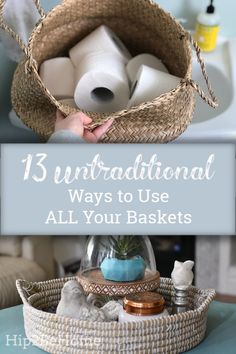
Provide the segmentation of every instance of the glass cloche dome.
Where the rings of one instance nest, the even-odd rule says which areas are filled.
[[[147,274],[156,274],[156,265],[155,258],[152,246],[148,236],[90,236],[90,237],[87,243],[86,252],[81,262],[80,275],[93,274],[95,280],[97,278],[104,281],[115,282],[133,282],[140,281],[145,278]]]

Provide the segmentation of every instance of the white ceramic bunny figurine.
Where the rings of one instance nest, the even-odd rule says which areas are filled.
[[[193,281],[194,275],[192,271],[193,265],[194,267],[194,262],[189,260],[183,263],[178,261],[175,261],[174,268],[171,275],[172,280],[175,287],[176,288],[184,290],[188,288],[192,283]]]
[[[108,303],[101,308],[99,308],[88,302],[86,296],[82,287],[79,282],[75,280],[71,280],[66,283],[63,288],[61,294],[61,299],[58,305],[56,312],[59,315],[65,317],[88,321],[106,322],[113,321],[117,320],[121,305],[118,302],[112,301]]]

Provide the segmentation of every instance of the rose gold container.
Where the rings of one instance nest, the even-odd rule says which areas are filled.
[[[123,308],[119,315],[119,322],[138,321],[146,320],[169,315],[168,311],[165,308],[165,300],[160,294],[152,292],[145,292],[147,293],[133,294],[129,295],[124,298],[123,303]]]

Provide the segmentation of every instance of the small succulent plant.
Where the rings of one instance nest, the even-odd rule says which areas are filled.
[[[142,256],[142,246],[141,241],[139,237],[133,236],[109,236],[106,245],[103,244],[105,257],[101,264],[101,271],[103,276],[106,280],[118,282],[129,282],[138,280],[143,279],[145,274],[146,264]]]
[[[136,256],[138,256],[141,250],[141,246],[140,243],[135,236],[116,236],[118,237],[111,236],[109,240],[111,248],[114,252],[115,259],[116,258],[122,260],[130,259]]]

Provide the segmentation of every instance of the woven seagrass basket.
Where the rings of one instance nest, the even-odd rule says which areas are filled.
[[[57,108],[67,115],[76,109],[60,104],[50,93],[42,82],[38,73],[39,68],[43,61],[55,57],[68,54],[68,50],[97,27],[102,24],[109,26],[125,43],[133,55],[140,53],[151,53],[160,58],[172,74],[182,78],[181,83],[173,90],[151,101],[142,104],[129,110],[124,110],[110,115],[85,112],[92,117],[93,122],[89,128],[93,128],[100,125],[110,118],[114,117],[115,121],[112,128],[104,138],[102,142],[117,143],[139,143],[156,142],[163,143],[173,140],[186,130],[192,119],[195,105],[195,91],[211,106],[216,108],[217,102],[209,82],[199,48],[188,32],[172,17],[151,0],[65,0],[46,15],[39,0],[34,0],[41,17],[32,34],[27,47],[15,32],[4,23],[3,16],[3,11],[5,0],[0,0],[0,26],[17,40],[25,55],[15,73],[12,88],[12,99],[13,107],[24,123],[34,131],[46,139],[51,135],[54,129],[55,113]],[[206,96],[200,88],[192,79],[192,55],[191,44],[195,47],[198,59],[210,93],[210,97]]]
[[[121,323],[114,322],[104,323],[82,321],[61,317],[55,314],[47,312],[47,310],[58,305],[60,298],[61,290],[66,281],[77,278],[68,278],[66,279],[55,280],[38,283],[29,283],[23,280],[17,280],[17,288],[24,304],[23,309],[26,334],[29,339],[33,344],[50,353],[57,354],[114,353],[127,353],[132,354],[141,353],[145,354],[166,353],[175,354],[187,351],[196,346],[204,339],[206,329],[208,308],[215,295],[215,290],[201,290],[191,286],[189,301],[192,310],[185,313],[146,321]],[[172,282],[170,279],[162,278],[158,292],[164,296],[167,306],[171,306],[171,300],[174,294]]]

